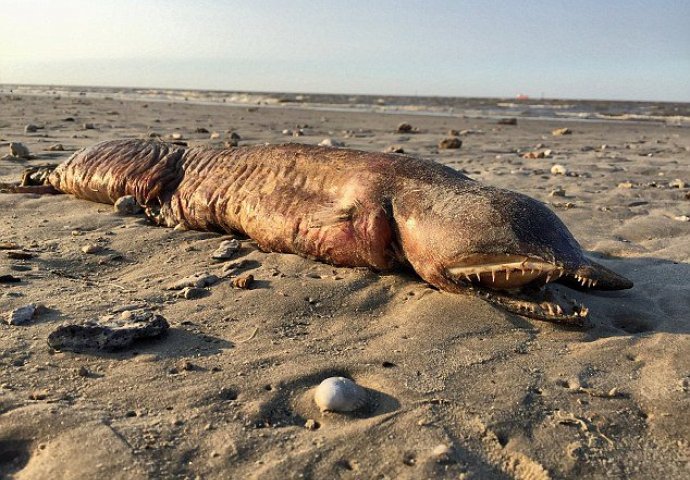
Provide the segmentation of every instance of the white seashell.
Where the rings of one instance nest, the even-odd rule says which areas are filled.
[[[314,392],[314,400],[321,411],[344,412],[350,412],[355,411],[365,406],[368,401],[368,395],[366,390],[351,380],[343,377],[330,377],[321,382]]]

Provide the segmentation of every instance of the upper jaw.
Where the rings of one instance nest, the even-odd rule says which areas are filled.
[[[536,300],[545,293],[539,293],[540,288],[549,282],[567,279],[578,284],[582,288],[591,288],[597,286],[597,279],[585,276],[584,272],[538,258],[521,255],[482,255],[466,258],[462,261],[445,269],[447,277],[455,283],[461,284],[475,292],[482,298],[513,313],[532,318],[570,325],[583,326],[589,309],[578,304],[568,306],[544,299]]]

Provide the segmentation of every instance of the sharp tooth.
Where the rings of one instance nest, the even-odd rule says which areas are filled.
[[[506,271],[506,281],[509,280],[510,274],[510,268],[507,268]]]
[[[481,280],[480,273],[478,272],[474,272],[477,278],[477,281],[480,281]]]
[[[556,304],[556,312],[560,315],[564,314],[563,313],[562,307],[560,305]]]
[[[587,281],[587,279],[583,277],[581,280],[581,285],[584,287]]]
[[[546,306],[547,309],[549,314],[552,315],[554,314],[554,312],[551,304],[549,303],[547,303]]]
[[[592,286],[596,286],[598,281],[598,279],[597,281],[596,279],[592,281]]]
[[[549,283],[551,280],[551,273],[548,273],[546,277],[546,283]]]
[[[526,273],[526,270],[525,269],[521,269],[521,274],[523,277]]]
[[[591,288],[593,283],[593,280],[592,279],[588,279],[588,288]]]
[[[493,282],[495,282],[496,272],[496,271],[492,269],[491,271],[492,281]]]

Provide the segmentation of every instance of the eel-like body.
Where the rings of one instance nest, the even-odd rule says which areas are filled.
[[[453,293],[471,292],[520,315],[546,320],[581,325],[588,309],[578,306],[565,309],[559,304],[532,300],[523,292],[540,290],[546,283],[557,280],[578,288],[621,289],[633,287],[630,281],[587,258],[575,239],[557,216],[542,203],[518,193],[483,185],[444,165],[409,156],[294,144],[240,147],[231,149],[187,148],[156,141],[122,140],[104,142],[77,152],[52,172],[47,181],[56,190],[87,200],[112,204],[121,196],[132,195],[156,223],[168,226],[182,225],[190,229],[241,233],[255,240],[262,250],[296,254],[339,266],[364,266],[380,271],[409,266],[430,285]]]

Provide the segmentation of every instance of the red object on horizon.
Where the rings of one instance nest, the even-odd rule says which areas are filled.
[[[519,100],[529,100],[529,96],[525,94],[518,94],[517,96],[516,94],[516,99]]]

